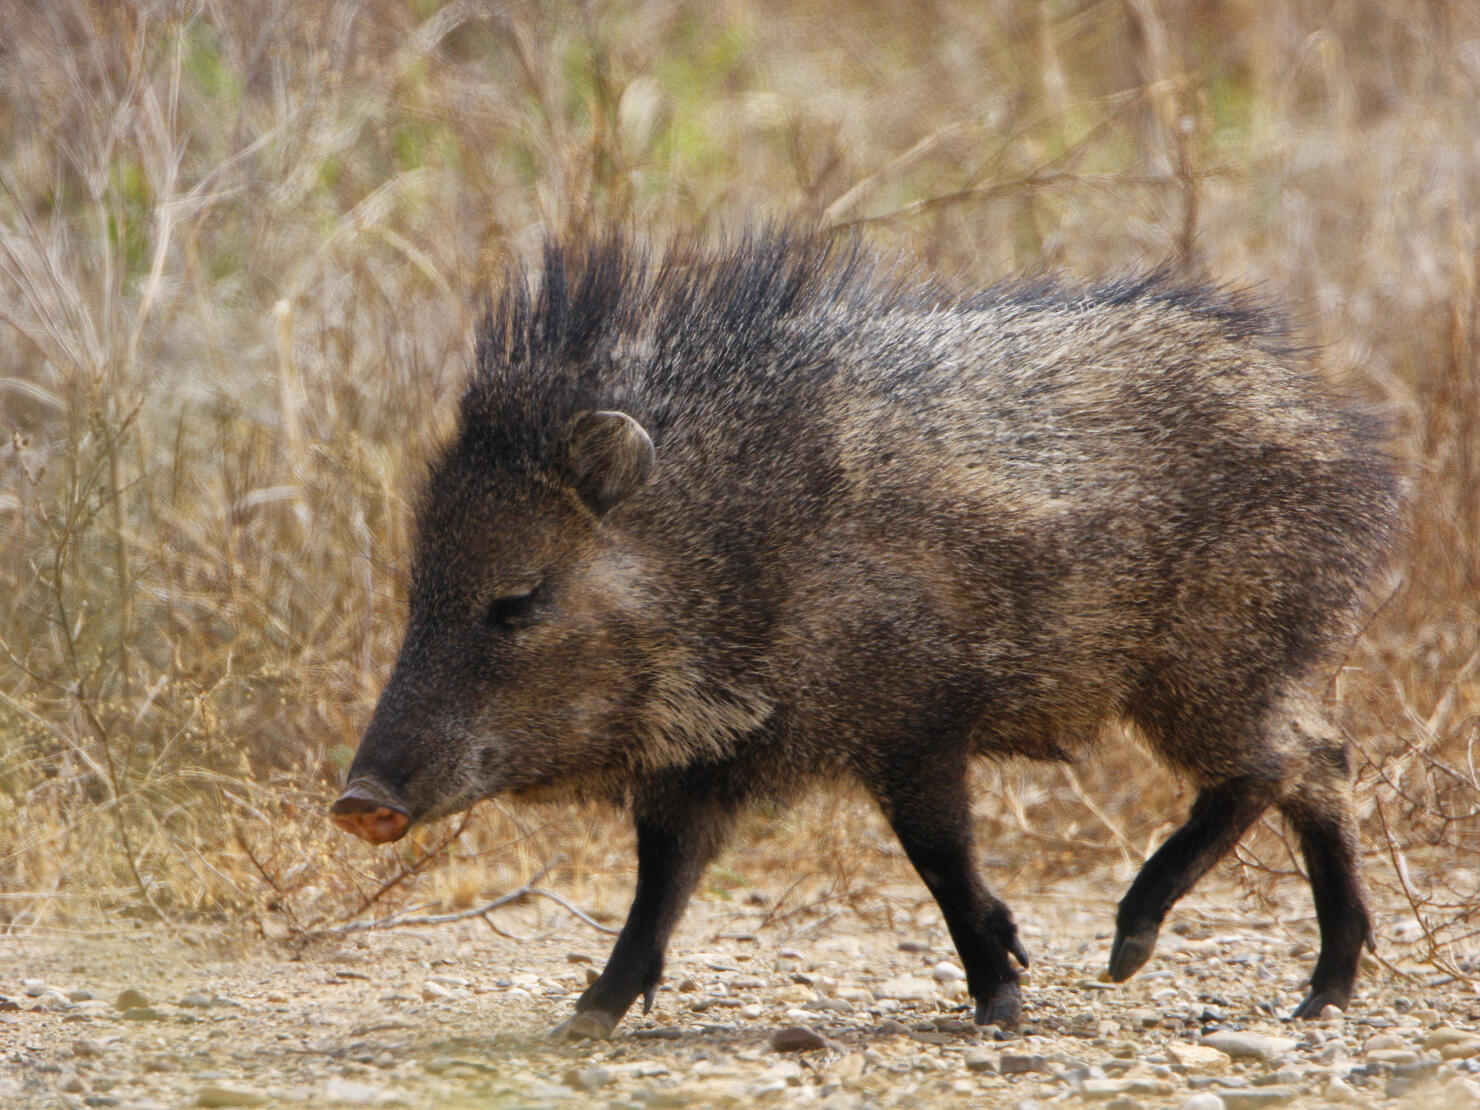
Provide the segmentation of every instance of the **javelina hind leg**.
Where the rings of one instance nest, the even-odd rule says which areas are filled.
[[[1187,820],[1145,864],[1118,906],[1115,935],[1109,961],[1109,977],[1116,982],[1124,981],[1142,967],[1152,955],[1163,918],[1170,908],[1220,859],[1235,846],[1242,835],[1274,799],[1275,785],[1268,777],[1242,776],[1201,790]]]
[[[1025,968],[1029,961],[1008,907],[989,890],[979,876],[973,859],[969,799],[965,788],[966,766],[894,768],[885,781],[869,783],[907,856],[938,903],[964,967],[970,992],[976,1002],[974,1022],[1009,1029],[1017,1025],[1021,1010],[1019,975],[1008,959],[1009,952]]]
[[[644,1013],[649,1012],[662,971],[667,943],[703,871],[722,844],[732,822],[732,806],[705,792],[695,777],[685,776],[684,784],[666,783],[639,796],[634,813],[637,836],[638,874],[632,907],[602,974],[583,993],[576,1004],[576,1014],[550,1031],[555,1038],[594,1039],[607,1037],[639,995],[644,998]]]
[[[1327,1004],[1345,1009],[1350,1001],[1362,944],[1372,944],[1372,929],[1356,865],[1357,832],[1351,810],[1348,763],[1344,747],[1332,746],[1313,751],[1309,770],[1279,807],[1300,841],[1313,893],[1322,944],[1307,996],[1292,1015],[1298,1018],[1317,1018]]]

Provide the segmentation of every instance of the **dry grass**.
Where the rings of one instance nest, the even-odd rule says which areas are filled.
[[[1456,975],[1473,973],[1480,887],[1480,312],[1480,9],[1465,1],[1037,0],[519,4],[405,0],[0,4],[0,522],[0,922],[28,930],[116,917],[247,921],[267,931],[308,930],[370,905],[462,905],[517,883],[551,859],[598,912],[621,913],[625,835],[602,813],[481,807],[463,824],[426,829],[389,854],[330,835],[320,816],[396,646],[406,545],[404,498],[466,369],[470,312],[504,262],[554,231],[622,220],[647,231],[734,226],[759,214],[810,213],[970,283],[1049,266],[1091,276],[1173,257],[1285,297],[1337,376],[1396,415],[1395,448],[1413,475],[1412,535],[1398,581],[1331,688],[1361,760],[1369,872],[1385,904],[1412,917],[1415,952]],[[1142,856],[1182,805],[1175,785],[1137,752],[1112,751],[1077,772],[1012,765],[982,770],[981,824],[1011,888]],[[765,884],[777,915],[881,899],[904,873],[878,822],[848,796],[788,814],[762,814],[711,884],[730,893]],[[1250,875],[1292,867],[1272,825],[1244,849]]]

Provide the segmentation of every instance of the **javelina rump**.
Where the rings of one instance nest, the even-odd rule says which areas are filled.
[[[1008,909],[980,879],[973,861],[966,770],[974,755],[1070,760],[1121,721],[1200,790],[1187,821],[1146,864],[1118,908],[1109,975],[1123,981],[1150,959],[1162,917],[1272,803],[1300,839],[1313,888],[1322,946],[1299,1017],[1348,1003],[1369,920],[1356,867],[1347,753],[1320,704],[1324,679],[1396,530],[1397,482],[1369,421],[1334,396],[1286,344],[1277,318],[1240,297],[1162,274],[1086,289],[1014,284],[965,298],[891,279],[858,247],[838,250],[807,236],[754,236],[728,248],[671,250],[659,265],[622,241],[548,248],[538,278],[516,275],[482,323],[457,435],[433,466],[420,506],[405,642],[332,813],[340,825],[377,843],[494,794],[603,796],[632,806],[639,872],[633,908],[607,965],[563,1027],[569,1035],[607,1035],[638,996],[650,1007],[671,930],[743,804],[789,795],[809,780],[851,774],[871,792],[945,916],[982,1022],[1016,1023],[1025,953]]]

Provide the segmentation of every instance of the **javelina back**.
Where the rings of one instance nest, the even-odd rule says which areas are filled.
[[[608,963],[562,1028],[571,1036],[605,1036],[639,995],[650,1007],[671,929],[740,806],[826,776],[853,775],[872,793],[942,911],[966,971],[977,1021],[1013,1025],[1021,1009],[1017,964],[1028,964],[1011,915],[974,868],[966,780],[973,755],[1071,759],[1121,720],[1200,790],[1188,820],[1147,863],[1120,904],[1108,969],[1122,981],[1148,961],[1164,914],[1272,803],[1299,836],[1313,887],[1322,945],[1299,1017],[1348,1003],[1369,920],[1356,868],[1347,752],[1321,707],[1321,684],[1396,531],[1398,485],[1371,423],[1317,380],[1272,314],[1241,297],[1162,273],[1087,289],[1017,283],[965,298],[891,279],[862,251],[803,236],[756,235],[721,250],[673,249],[659,265],[620,240],[548,248],[537,279],[517,274],[482,323],[457,435],[433,466],[420,506],[406,639],[333,812],[342,826],[378,843],[491,795],[598,795],[631,804],[637,826],[638,876],[633,908]]]

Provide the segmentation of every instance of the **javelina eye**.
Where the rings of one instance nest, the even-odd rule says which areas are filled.
[[[485,622],[491,627],[498,629],[510,629],[526,627],[538,620],[545,598],[544,586],[540,585],[525,593],[509,595],[495,599],[489,606]]]

